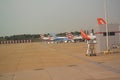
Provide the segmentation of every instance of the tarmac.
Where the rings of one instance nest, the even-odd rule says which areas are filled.
[[[86,43],[78,43],[54,44],[38,43],[29,43],[23,44],[25,43],[19,44],[1,44],[0,47],[0,80],[120,80],[120,63],[119,58],[120,60],[120,53],[114,53],[106,55],[100,55],[89,57],[91,56],[85,56],[87,45]]]

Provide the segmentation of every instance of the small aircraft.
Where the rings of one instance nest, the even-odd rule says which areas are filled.
[[[88,45],[87,52],[86,51],[86,56],[89,56],[87,55],[92,56],[96,56],[96,55],[94,51],[94,45],[96,42],[95,38],[96,40],[96,36],[92,35],[89,35],[85,34],[81,29],[80,31],[82,38],[86,40]]]
[[[78,41],[80,42],[84,40],[83,39],[81,36],[76,36],[78,35],[74,36],[74,38],[73,38],[75,42]]]
[[[83,39],[88,40],[95,40],[96,38],[95,34],[94,36],[92,32],[90,35],[85,34],[81,29],[80,31],[81,35]],[[101,18],[97,18],[98,25],[103,25],[107,23]]]
[[[96,36],[92,34],[94,33],[92,33],[89,35],[85,34],[81,29],[80,32],[83,39],[87,40],[88,46],[87,52],[86,53],[86,57],[88,55],[93,56],[91,55],[96,56],[96,54],[94,52],[94,43],[96,43]],[[97,18],[98,24],[98,25],[102,25],[107,23],[101,18]]]
[[[67,42],[74,42],[74,38],[73,40],[74,37],[71,32],[67,32],[66,34],[67,40],[68,38]]]
[[[66,35],[68,39],[68,42],[72,42],[83,41],[82,37],[77,35],[73,35],[71,32],[67,32]]]
[[[95,34],[94,36],[92,32],[90,35],[85,34],[81,28],[80,32],[83,39],[88,40],[95,40],[96,38]]]
[[[68,32],[67,31],[66,36],[63,37],[59,37],[52,33],[49,35],[47,36],[49,37],[45,37],[45,36],[41,34],[40,37],[41,39],[48,42],[49,43],[59,43],[66,42],[64,43],[70,42],[74,42],[78,41],[83,40],[81,36],[72,36],[74,35],[70,32]]]
[[[71,42],[76,42],[76,40],[82,40],[82,37],[80,36],[74,36],[71,32],[67,32],[65,37],[58,37],[54,34],[51,34],[52,38],[53,36],[53,41],[58,43],[59,42],[66,42],[64,43]]]
[[[70,33],[66,33],[66,36],[64,37],[59,37],[52,33],[49,35],[47,36],[49,37],[45,37],[45,36],[41,34],[40,37],[41,39],[48,42],[49,43],[60,43],[65,42],[66,43],[70,40],[72,40],[72,34]]]
[[[67,37],[59,37],[54,34],[50,34],[50,36],[51,36],[53,41],[56,43],[60,43],[65,42],[66,43],[68,39]]]

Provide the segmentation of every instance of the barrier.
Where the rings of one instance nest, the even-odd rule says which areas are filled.
[[[11,44],[24,43],[31,43],[33,41],[29,40],[8,40],[4,41],[0,41],[0,44]]]
[[[13,45],[14,44],[14,40],[12,40]]]

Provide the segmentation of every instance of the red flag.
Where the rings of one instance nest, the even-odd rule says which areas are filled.
[[[97,18],[98,24],[101,25],[106,24],[106,22],[101,18]]]

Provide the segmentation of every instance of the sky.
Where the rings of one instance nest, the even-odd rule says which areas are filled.
[[[103,18],[105,17],[104,10],[104,1],[106,0],[0,0],[0,36],[18,35],[21,34],[34,34],[53,33],[58,33],[65,32],[78,31],[81,29],[91,29],[96,26],[97,26],[97,23],[96,18],[100,17]],[[109,23],[115,23],[120,24],[120,0],[108,0],[107,5],[108,3],[107,7],[108,17]]]

